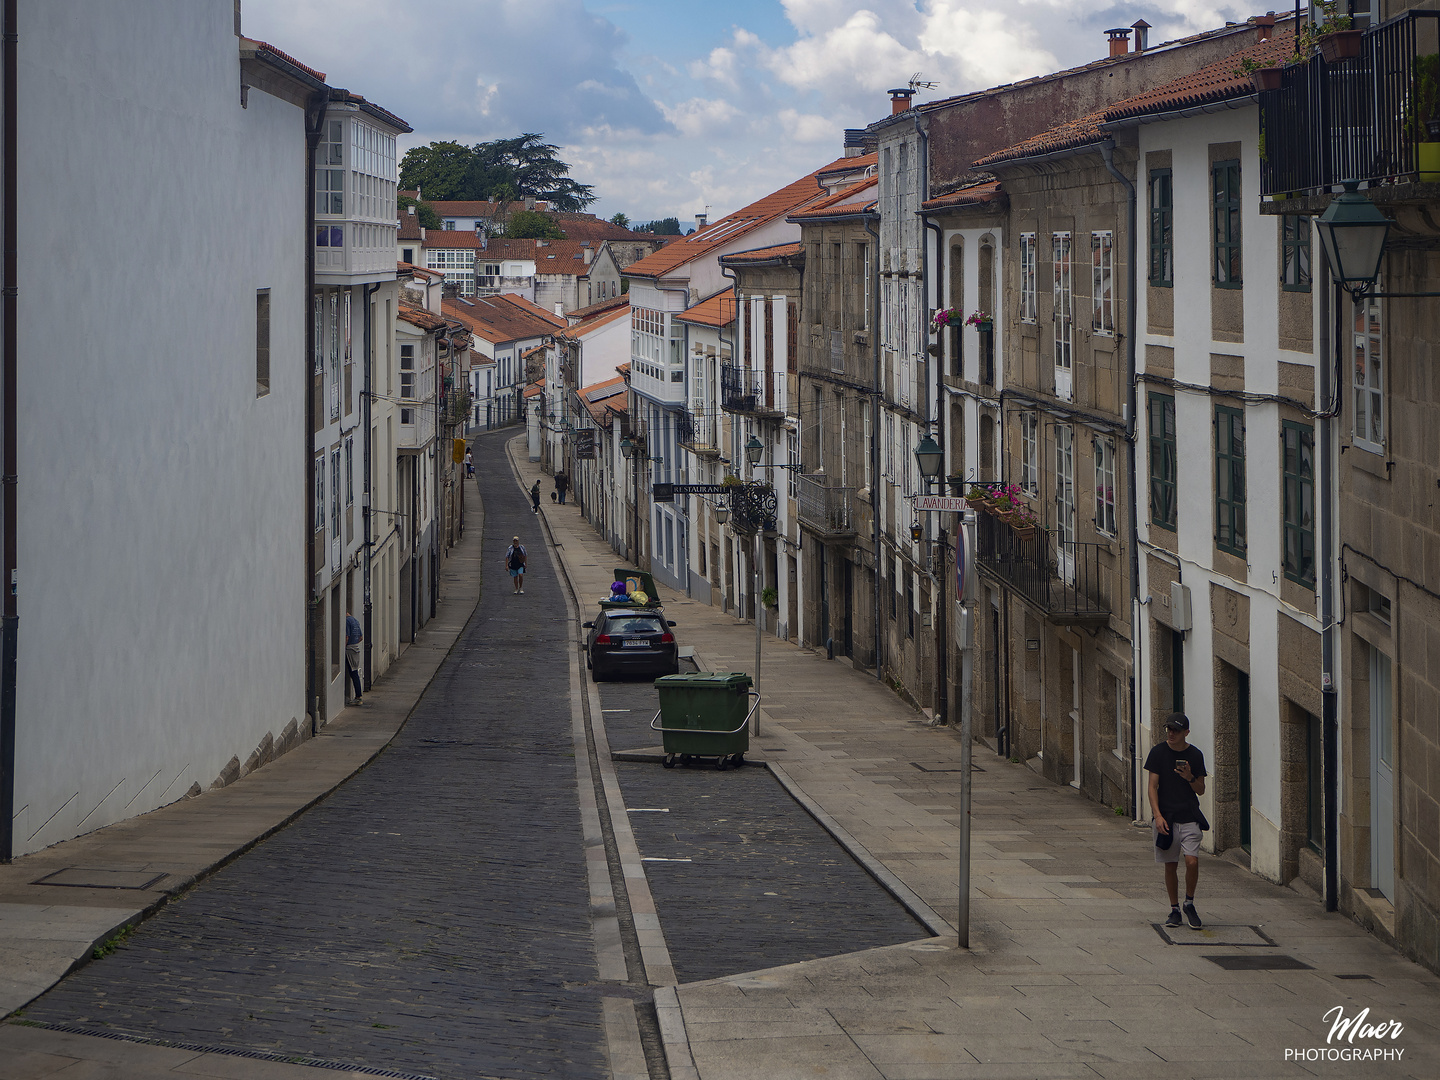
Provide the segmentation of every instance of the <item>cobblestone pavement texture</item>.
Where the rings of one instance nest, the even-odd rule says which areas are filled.
[[[569,639],[563,596],[535,518],[516,486],[498,438],[478,441],[476,459],[486,509],[482,603],[402,732],[382,755],[319,806],[147,922],[116,953],[81,970],[26,1010],[28,1018],[198,1043],[292,1053],[441,1077],[605,1075],[599,998],[588,987],[596,975],[570,734]],[[512,596],[502,551],[517,533],[531,556],[525,596]]]
[[[679,981],[690,982],[928,937],[926,931],[800,806],[766,769],[754,765],[722,772],[708,766],[664,768],[657,763],[619,762],[616,769],[641,855],[651,860],[645,869]],[[648,726],[658,707],[658,696],[651,680],[602,683],[606,727],[612,749],[646,746],[656,738]],[[684,625],[674,631],[684,643]]]

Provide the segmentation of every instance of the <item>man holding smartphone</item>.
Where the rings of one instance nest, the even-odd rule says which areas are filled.
[[[1203,925],[1194,905],[1199,865],[1198,855],[1202,830],[1208,826],[1200,809],[1198,797],[1204,794],[1206,772],[1203,753],[1187,742],[1190,724],[1185,714],[1173,711],[1165,722],[1166,742],[1153,746],[1145,762],[1145,770],[1149,775],[1148,790],[1156,842],[1155,859],[1164,865],[1164,874],[1171,910],[1166,922],[1169,927],[1179,927],[1183,919],[1178,894],[1178,860],[1183,854],[1186,870],[1184,917],[1192,928],[1201,929]]]

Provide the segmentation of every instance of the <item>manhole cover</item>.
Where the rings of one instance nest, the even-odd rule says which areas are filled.
[[[961,771],[961,765],[957,762],[931,762],[927,763],[917,762],[910,762],[912,766],[920,771],[928,773],[957,773]],[[984,772],[985,770],[972,762],[971,768],[972,772]]]
[[[158,873],[152,870],[117,870],[74,868],[65,868],[34,881],[33,884],[85,888],[145,890],[149,888],[167,876],[164,872]]]
[[[1239,924],[1220,924],[1208,925],[1199,931],[1184,927],[1168,928],[1160,923],[1153,923],[1153,927],[1166,943],[1181,946],[1195,946],[1276,947],[1276,942],[1268,937],[1258,926]]]
[[[1252,954],[1248,955],[1212,955],[1203,957],[1228,971],[1311,970],[1310,966],[1290,956],[1281,954]]]

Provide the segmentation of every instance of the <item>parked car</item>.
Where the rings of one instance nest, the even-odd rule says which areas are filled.
[[[587,641],[587,664],[597,682],[623,674],[660,676],[678,673],[678,647],[671,629],[675,624],[653,610],[631,607],[603,609],[593,621],[582,624],[590,631]]]

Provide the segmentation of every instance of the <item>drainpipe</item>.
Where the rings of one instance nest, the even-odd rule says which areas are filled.
[[[305,299],[302,306],[306,349],[304,437],[305,449],[306,500],[303,508],[306,540],[304,582],[309,597],[306,608],[306,708],[310,718],[311,736],[317,735],[320,726],[319,707],[320,676],[317,667],[322,658],[323,642],[317,642],[317,635],[323,632],[323,623],[317,612],[318,598],[314,587],[316,548],[313,516],[315,500],[314,439],[314,412],[316,405],[314,378],[316,355],[312,315],[315,285],[314,235],[315,177],[316,154],[328,107],[329,90],[324,88],[311,96],[306,111],[307,170],[306,175],[306,230]]]
[[[18,619],[17,573],[18,565],[17,492],[18,483],[17,390],[18,343],[16,322],[18,306],[18,207],[17,182],[18,129],[17,88],[18,21],[17,0],[4,0],[3,21],[3,145],[4,167],[0,181],[4,236],[3,285],[3,377],[3,543],[5,578],[3,618],[0,622],[0,862],[9,863],[14,855],[14,817]]]
[[[941,725],[948,724],[949,715],[948,656],[949,649],[948,630],[948,604],[945,597],[945,557],[948,539],[946,531],[942,527],[937,538],[937,549],[941,571],[936,577],[936,603],[938,619],[938,641],[936,665],[938,693],[936,722]],[[935,421],[933,425],[942,454],[941,462],[947,461],[943,379],[938,368],[935,374]],[[937,224],[922,213],[922,220],[926,230],[935,236],[937,256],[943,251],[943,232]],[[934,282],[934,306],[939,308],[942,283],[938,277]],[[945,493],[945,477],[940,477],[940,495]],[[925,312],[927,337],[929,330],[929,316]],[[928,286],[924,295],[929,299],[930,293]],[[956,528],[964,528],[961,522]],[[926,357],[931,358],[927,348]]]
[[[364,642],[363,671],[364,689],[370,689],[373,677],[371,633],[372,625],[372,568],[371,511],[373,495],[372,476],[373,459],[372,428],[372,375],[374,363],[371,298],[380,287],[379,282],[364,286],[362,304],[365,319],[363,334],[365,364],[362,417],[364,454],[363,459],[362,524],[362,540],[364,556],[362,621]]]
[[[723,277],[730,281],[735,292],[735,317],[738,330],[739,310],[740,301],[739,297],[738,278],[730,268],[720,264],[720,272]],[[731,363],[737,365],[741,355],[740,344],[737,337],[731,341]],[[717,333],[721,346],[720,367],[721,379],[723,383],[723,345],[726,343],[722,324]],[[713,388],[716,392],[717,407],[721,399],[719,384]],[[718,435],[718,406],[717,409],[716,443],[720,442]],[[727,599],[722,594],[722,608]],[[738,462],[732,463],[732,467],[738,467]],[[738,598],[735,605],[738,611]],[[722,578],[728,584],[728,579]],[[721,530],[723,535],[723,526]]]
[[[441,402],[443,391],[443,370],[440,365],[439,346],[445,346],[447,361],[453,363],[453,351],[448,326],[444,330],[435,333],[437,360],[436,367],[434,457],[432,479],[434,496],[432,503],[433,511],[430,584],[431,618],[435,617],[438,607],[439,591],[440,531],[444,523],[445,514],[442,502],[443,487],[441,481],[442,447],[442,419]]]
[[[1319,290],[1319,324],[1326,329],[1320,336],[1320,355],[1317,367],[1317,397],[1323,408],[1317,417],[1319,489],[1322,494],[1318,501],[1319,519],[1320,611],[1322,627],[1322,768],[1324,831],[1324,862],[1323,901],[1325,911],[1337,911],[1339,894],[1338,835],[1339,760],[1338,729],[1338,698],[1335,682],[1336,660],[1336,627],[1334,611],[1334,536],[1339,513],[1333,491],[1334,464],[1332,450],[1334,417],[1340,408],[1339,388],[1332,385],[1333,348],[1338,348],[1341,341],[1343,304],[1322,246],[1322,286]],[[1330,305],[1334,301],[1333,325]]]
[[[1139,594],[1139,569],[1136,455],[1137,372],[1136,355],[1138,272],[1137,257],[1137,195],[1134,183],[1116,168],[1113,160],[1114,142],[1108,139],[1098,146],[1106,169],[1126,190],[1127,271],[1126,276],[1126,392],[1125,419],[1129,489],[1128,516],[1130,579],[1132,667],[1129,681],[1131,762],[1129,789],[1130,812],[1133,819],[1139,815],[1138,788],[1137,733],[1140,719],[1136,684],[1141,670],[1140,650],[1142,609]]]
[[[880,478],[879,448],[881,424],[879,413],[882,396],[880,357],[880,240],[878,230],[872,226],[878,218],[871,216],[864,219],[863,227],[874,239],[874,254],[872,260],[872,286],[870,332],[873,372],[871,415],[871,445],[868,449],[871,461],[870,499],[872,515],[872,535],[874,564],[873,607],[875,670],[877,680],[883,681],[882,658],[882,616],[880,583],[882,563],[878,494]]]

